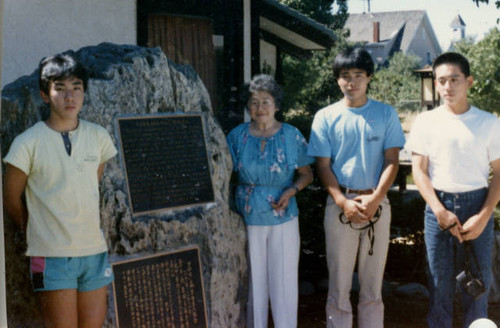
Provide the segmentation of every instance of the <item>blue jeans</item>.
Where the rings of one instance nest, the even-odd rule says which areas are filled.
[[[425,210],[425,241],[427,250],[430,298],[429,311],[427,318],[428,326],[441,328],[452,327],[453,317],[453,304],[456,285],[456,276],[464,270],[465,251],[463,245],[448,231],[441,231],[436,218],[428,204]],[[484,203],[488,190],[484,188],[468,192],[456,193],[449,193],[436,190],[437,195],[443,205],[457,216],[462,224],[469,218],[478,213]],[[477,258],[485,287],[489,291],[492,280],[491,273],[491,253],[493,238],[493,221],[490,217],[489,222],[479,237],[472,241],[472,247]],[[488,297],[488,291],[477,300],[469,295],[460,287],[462,296],[463,318],[463,327],[468,327],[475,319],[487,317]],[[475,277],[479,277],[474,259],[469,260],[472,266],[471,270]]]

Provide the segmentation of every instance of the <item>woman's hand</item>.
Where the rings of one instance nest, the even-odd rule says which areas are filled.
[[[286,189],[285,190],[280,197],[280,199],[275,203],[271,203],[272,207],[276,210],[278,211],[286,209],[288,207],[290,198],[296,195],[297,191],[294,187],[290,187]]]
[[[278,202],[271,204],[274,209],[278,211],[286,209],[289,203],[289,199],[297,194],[299,190],[304,188],[312,182],[313,178],[312,170],[309,165],[297,168],[296,171],[298,177],[293,186],[289,187],[282,193]]]

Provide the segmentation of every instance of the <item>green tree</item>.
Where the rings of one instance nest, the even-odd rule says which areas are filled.
[[[419,100],[420,98],[420,80],[414,70],[420,68],[420,57],[410,54],[405,54],[401,52],[397,52],[391,58],[387,67],[383,67],[375,72],[369,87],[369,96],[375,99],[389,104],[398,109],[415,109],[420,108]]]
[[[478,6],[482,3],[484,3],[489,4],[489,0],[471,0],[476,3],[477,7]],[[498,9],[500,9],[500,0],[495,0],[495,4]]]
[[[471,1],[475,2],[478,7],[479,7],[481,3],[489,4],[489,0],[473,0]],[[500,9],[500,0],[495,0],[495,5],[497,9]],[[500,18],[497,18],[497,24],[500,23]]]
[[[347,1],[343,0],[280,0],[280,2],[325,25],[334,30],[337,38],[335,45],[330,49],[314,52],[311,58],[305,60],[282,54],[283,74],[284,100],[282,106],[285,112],[284,119],[299,128],[305,136],[309,136],[310,127],[314,112],[329,103],[334,99],[339,99],[341,95],[334,78],[331,66],[334,57],[347,46],[346,35],[342,28],[348,16],[347,11]],[[336,11],[331,10],[336,3]]]
[[[348,16],[347,9],[348,9],[346,0],[280,0],[280,2],[298,11],[312,19],[333,29],[342,28]],[[332,9],[335,2],[336,2],[338,8],[336,13],[332,15]]]
[[[334,31],[337,36],[337,40],[334,46],[324,51],[314,53],[311,59],[305,61],[286,55],[283,58],[283,84],[285,92],[283,106],[286,110],[285,115],[285,120],[293,125],[297,126],[303,134],[308,136],[314,113],[321,108],[343,97],[333,73],[332,64],[336,56],[347,47],[354,44],[347,42],[345,31],[341,30]]]
[[[285,55],[283,58],[283,72],[284,70],[283,83],[287,92],[285,96],[285,103],[288,107],[297,108],[303,108],[312,113],[329,103],[332,99],[339,98],[340,92],[336,86],[336,81],[333,75],[332,66],[333,60],[339,52],[347,47],[348,43],[341,31],[337,31],[337,43],[331,48],[327,50],[319,52],[315,52],[309,60],[303,60],[293,57]]]
[[[469,92],[469,96],[471,103],[480,108],[492,112],[500,113],[500,32],[497,28],[493,28],[482,40],[476,43],[467,40],[460,42],[455,45],[455,51],[461,53],[468,58],[471,68],[471,73],[474,78],[474,83]]]

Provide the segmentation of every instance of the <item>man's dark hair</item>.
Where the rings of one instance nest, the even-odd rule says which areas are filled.
[[[244,104],[246,105],[252,94],[260,91],[264,91],[269,93],[272,97],[274,101],[276,109],[281,109],[281,103],[283,95],[282,90],[280,86],[271,75],[263,74],[255,75],[252,80],[243,87],[241,99]]]
[[[354,48],[348,48],[343,51],[339,54],[336,57],[333,64],[333,72],[336,79],[338,79],[340,75],[341,69],[350,69],[355,68],[364,70],[368,77],[372,75],[374,71],[374,64],[372,59],[369,53],[365,50],[359,47]]]
[[[458,66],[463,74],[467,77],[470,76],[470,66],[468,60],[462,55],[458,53],[452,52],[448,52],[442,54],[435,59],[433,65],[433,74],[435,78],[436,68],[439,66],[445,64],[450,64]]]
[[[49,82],[52,81],[61,80],[73,77],[80,78],[83,82],[83,86],[85,91],[87,90],[88,80],[88,73],[84,66],[71,54],[56,54],[56,55],[42,59],[39,64],[39,84],[40,90],[47,94],[49,91]]]

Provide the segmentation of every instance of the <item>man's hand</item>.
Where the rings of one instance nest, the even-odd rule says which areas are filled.
[[[491,215],[492,214],[488,215],[479,213],[469,218],[463,225],[460,230],[462,238],[466,241],[470,241],[476,239],[482,233],[488,222]]]
[[[364,206],[361,202],[354,199],[346,199],[342,206],[341,207],[343,210],[345,217],[350,221],[354,223],[361,223],[365,222],[370,218],[364,213],[366,210],[366,206]]]
[[[362,212],[367,216],[367,220],[371,220],[374,216],[379,208],[380,202],[374,195],[359,195],[353,200],[360,202],[365,208],[366,209]]]
[[[461,231],[462,227],[460,222],[458,218],[455,214],[450,211],[443,209],[444,210],[437,212],[439,213],[434,213],[436,216],[439,225],[442,230],[447,230],[454,236],[462,243],[464,239],[460,231]]]
[[[487,196],[481,209],[477,214],[470,217],[464,224],[460,231],[462,234],[464,240],[472,240],[477,238],[483,231],[490,220],[491,214],[499,201],[500,197],[500,159],[496,159],[491,163],[491,177]]]

